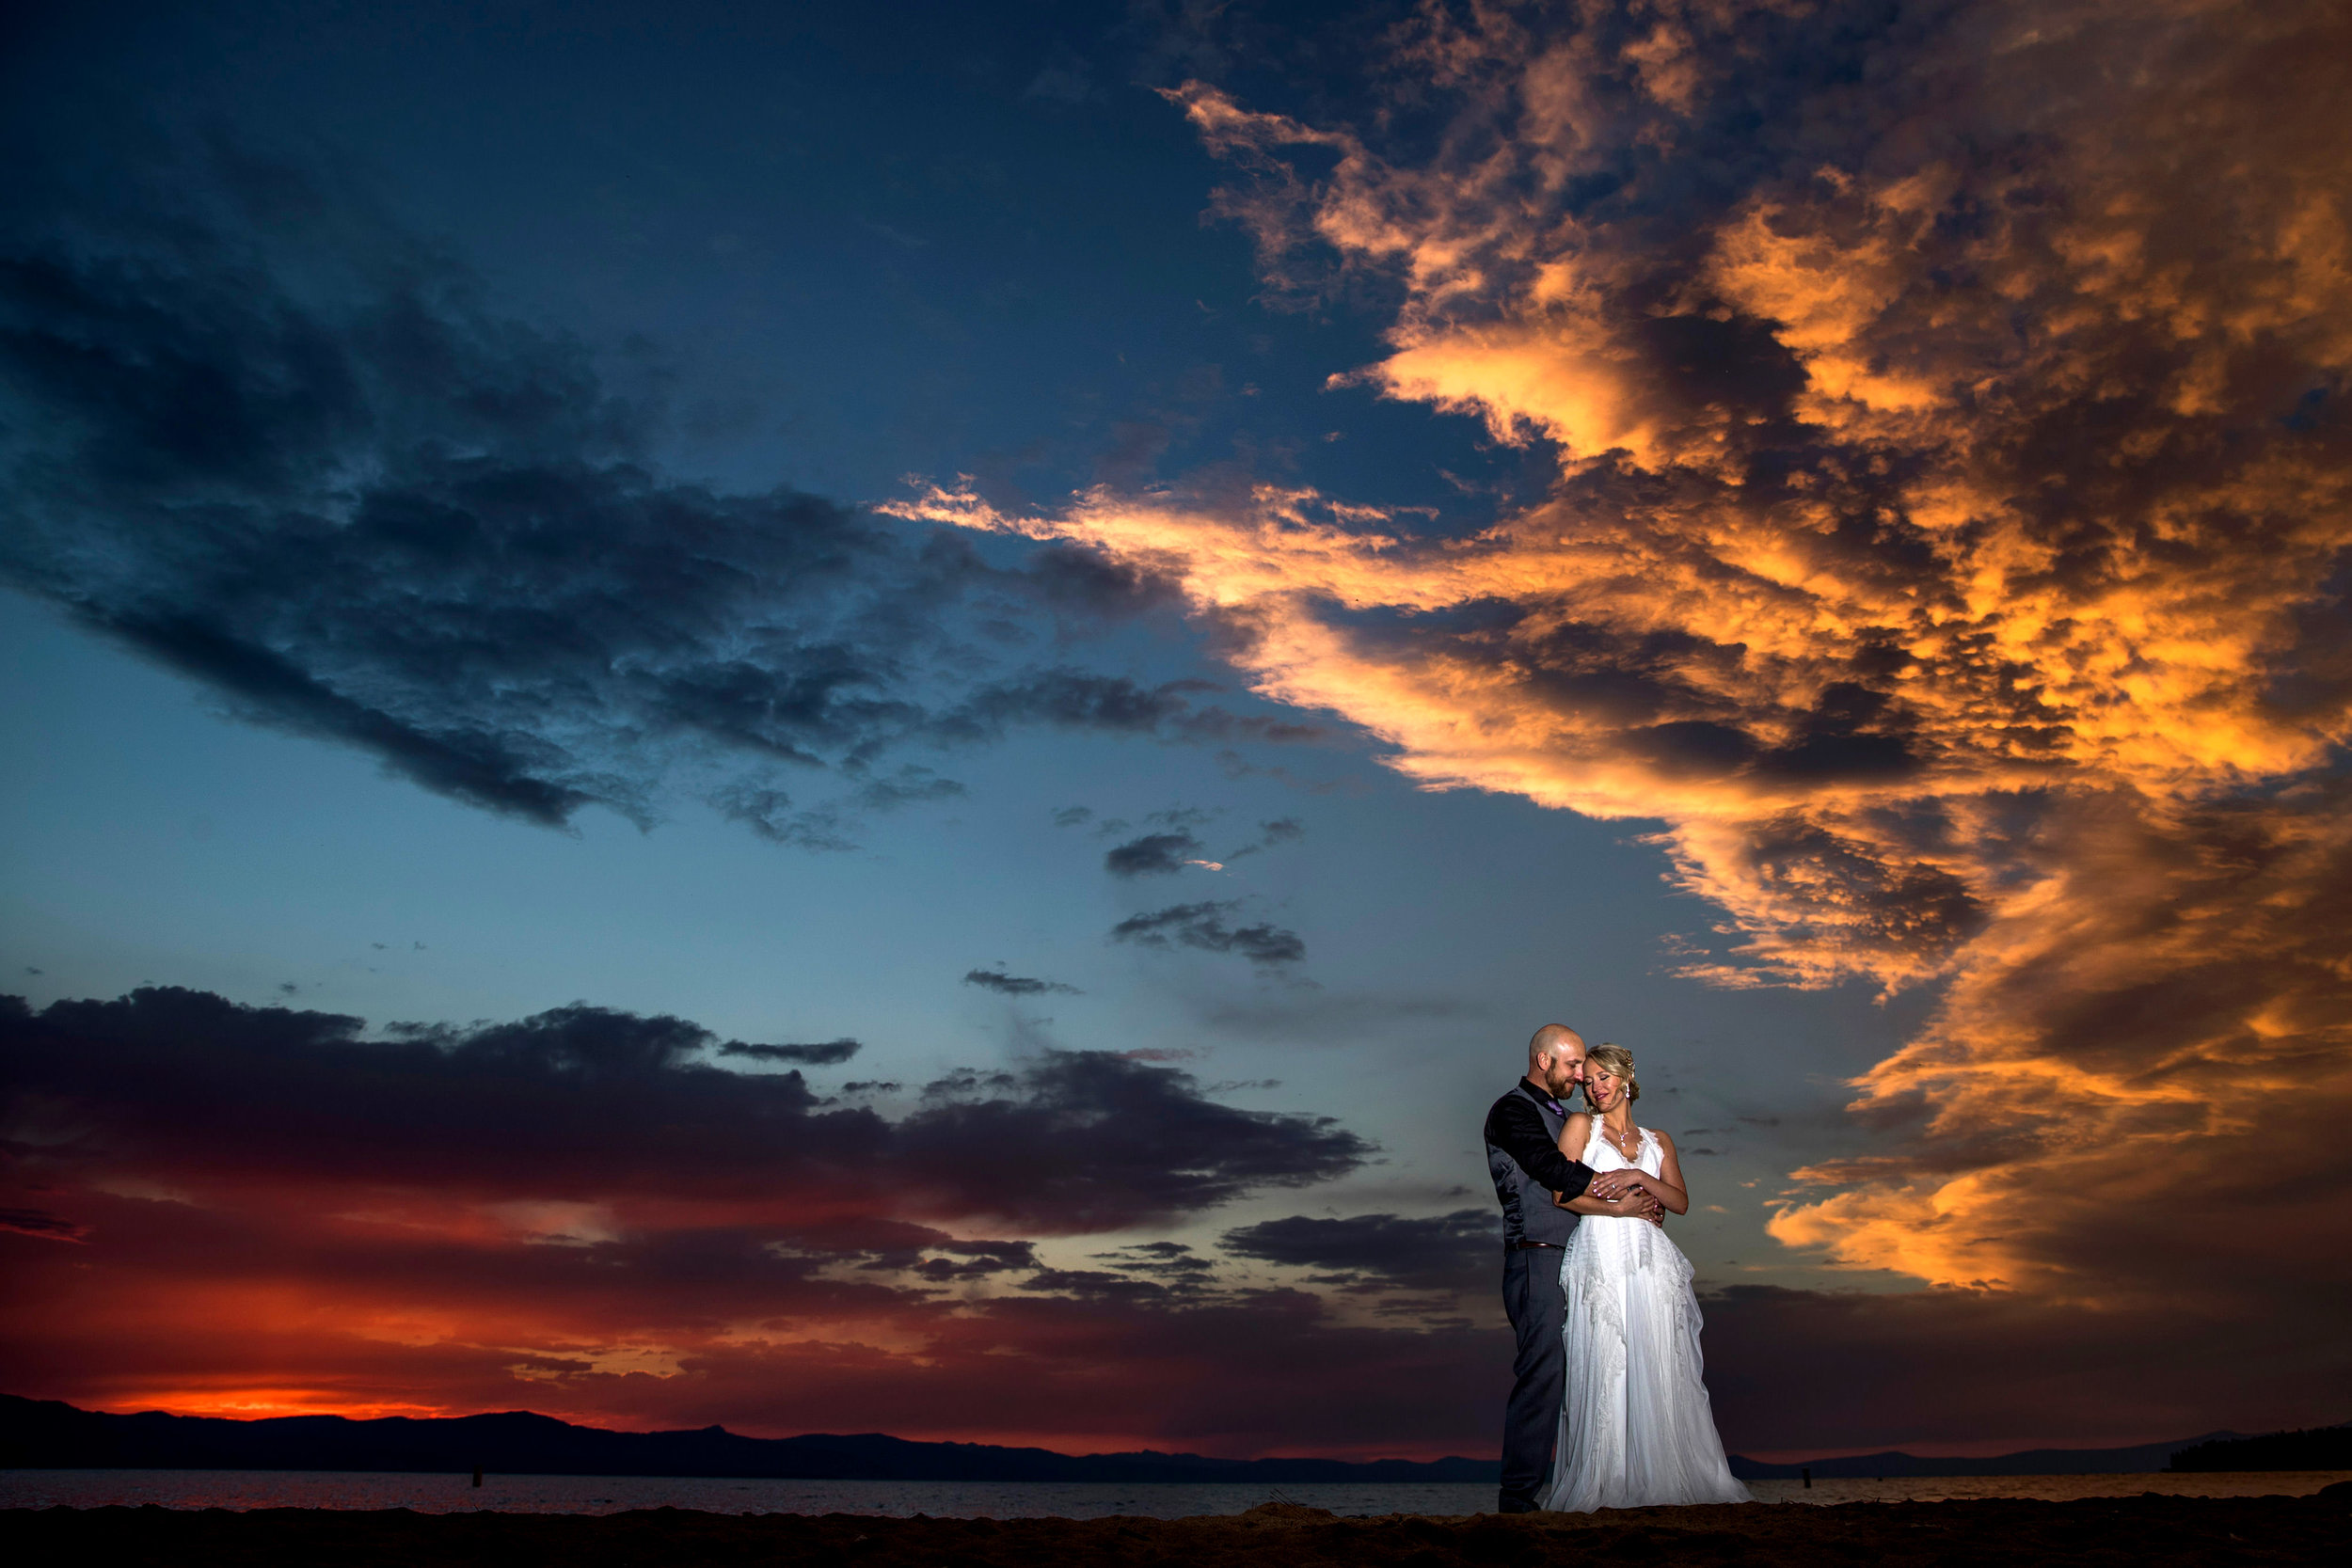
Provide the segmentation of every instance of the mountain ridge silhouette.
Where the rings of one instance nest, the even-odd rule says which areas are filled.
[[[300,1416],[256,1418],[91,1412],[58,1402],[0,1395],[0,1466],[25,1468],[198,1468],[571,1474],[810,1480],[1311,1482],[1316,1481],[1493,1481],[1496,1463],[1470,1459],[1343,1461],[1319,1458],[1229,1459],[1150,1450],[1071,1456],[1038,1448],[907,1440],[882,1433],[819,1433],[756,1439],[714,1427],[635,1433],[581,1426],[527,1410],[447,1418]]]
[[[595,1475],[791,1480],[1289,1483],[1337,1482],[1495,1482],[1496,1462],[1451,1455],[1433,1461],[1351,1461],[1309,1457],[1237,1460],[1151,1449],[1073,1456],[1040,1448],[903,1439],[884,1433],[813,1433],[783,1438],[751,1438],[719,1426],[639,1433],[581,1426],[535,1412],[509,1411],[452,1418],[298,1416],[254,1418],[94,1412],[59,1402],[0,1394],[0,1468],[172,1468]],[[1773,1464],[1731,1454],[1730,1467],[1742,1480],[1891,1478],[2341,1467],[2352,1432],[2338,1427],[2251,1436],[2225,1430],[2160,1443],[2098,1449],[2048,1448],[1986,1457],[1920,1456],[1899,1450]]]

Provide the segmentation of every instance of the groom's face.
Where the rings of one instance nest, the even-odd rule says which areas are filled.
[[[1565,1100],[1586,1081],[1585,1048],[1580,1041],[1570,1040],[1553,1048],[1547,1058],[1544,1087],[1557,1099]]]

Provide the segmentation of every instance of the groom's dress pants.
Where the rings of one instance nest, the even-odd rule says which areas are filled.
[[[1535,1509],[1551,1480],[1554,1443],[1565,1394],[1564,1295],[1560,1278],[1564,1249],[1555,1246],[1523,1249],[1514,1244],[1506,1247],[1503,1273],[1503,1302],[1516,1336],[1515,1384],[1506,1408],[1501,1468],[1499,1508],[1505,1513]]]

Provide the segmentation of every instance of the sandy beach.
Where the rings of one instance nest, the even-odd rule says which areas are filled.
[[[1296,1568],[1318,1563],[1446,1568],[1458,1563],[1529,1568],[1546,1562],[1806,1564],[1871,1562],[1876,1568],[1994,1563],[2309,1563],[2352,1560],[2352,1482],[2310,1497],[2206,1498],[2153,1496],[2055,1503],[2012,1499],[1799,1508],[1756,1505],[1605,1512],[1597,1515],[1343,1518],[1279,1502],[1238,1515],[1188,1519],[1009,1520],[712,1514],[665,1509],[599,1516],[289,1510],[187,1512],[157,1508],[8,1511],[5,1529],[32,1559],[187,1565],[564,1563],[564,1568],[692,1562],[784,1562],[814,1568],[1012,1568],[1079,1563]]]

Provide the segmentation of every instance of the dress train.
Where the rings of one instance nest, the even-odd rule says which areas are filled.
[[[1566,1379],[1556,1441],[1553,1481],[1541,1505],[1558,1511],[1753,1500],[1747,1490],[1729,1471],[1703,1381],[1702,1323],[1690,1262],[1658,1225],[1636,1217],[1587,1216],[1580,1220],[1563,1258]],[[1599,1135],[1597,1123],[1582,1160],[1597,1172],[1629,1167],[1658,1176],[1663,1147],[1644,1128],[1638,1162],[1628,1162]]]

